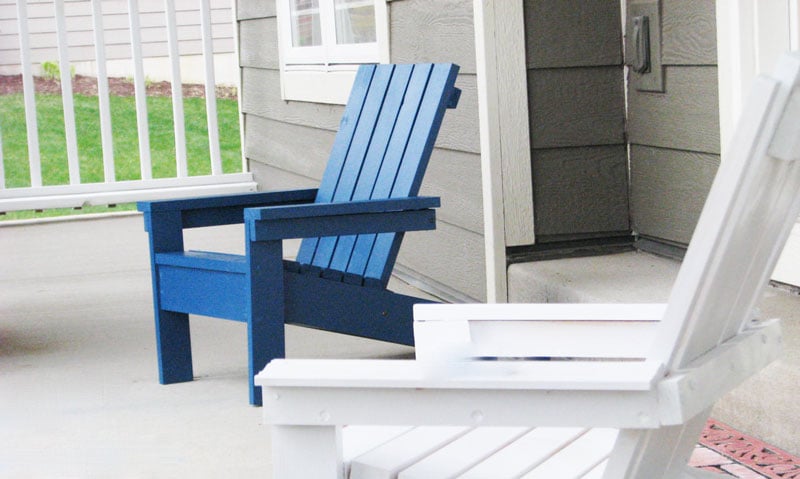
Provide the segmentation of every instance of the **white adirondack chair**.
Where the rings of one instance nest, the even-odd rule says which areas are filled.
[[[785,55],[773,76],[758,78],[727,156],[719,170],[667,305],[527,304],[501,305],[428,305],[415,307],[416,360],[275,360],[255,379],[264,389],[264,419],[271,427],[275,479],[306,478],[601,478],[644,479],[718,477],[686,466],[712,405],[723,394],[776,358],[780,343],[779,322],[754,319],[755,308],[800,207],[800,98],[798,88],[800,54]]]

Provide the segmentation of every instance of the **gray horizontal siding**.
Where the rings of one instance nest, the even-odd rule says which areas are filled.
[[[239,21],[240,47],[240,64],[242,68],[279,69],[279,58],[277,20],[274,16],[269,18],[257,18]]]
[[[619,3],[602,0],[525,0],[526,55],[528,70],[528,92],[532,156],[534,218],[536,241],[543,242],[618,234],[629,229],[625,131],[624,89],[621,47],[621,24]]]
[[[537,207],[537,228],[541,236],[552,236],[544,240],[570,239],[607,233],[628,231],[627,153],[625,145],[611,145],[613,146],[547,149],[534,151],[534,178],[535,190],[534,203]]]
[[[441,220],[434,231],[414,232],[406,234],[398,257],[398,264],[406,270],[410,270],[422,276],[422,280],[429,279],[435,284],[442,284],[466,296],[466,300],[482,302],[486,300],[485,287],[484,251],[483,236],[457,227]]]
[[[718,76],[716,52],[716,2],[712,0],[662,0],[662,58],[664,66],[665,91],[661,93],[629,91],[629,125],[631,188],[631,215],[634,231],[641,236],[670,243],[685,244],[689,242],[719,162],[720,145],[719,124]]]
[[[574,147],[578,146],[624,144],[624,93],[621,68],[617,66],[605,67],[544,69],[531,71],[528,80],[532,143],[534,148]]]
[[[646,236],[682,244],[689,242],[720,160],[717,155],[631,145],[631,207],[635,230]]]
[[[542,68],[557,68],[587,66],[619,65],[622,60],[621,46],[620,13],[619,3],[605,0],[557,0],[557,4],[553,1],[538,1],[526,0],[525,5],[525,14],[526,34],[528,41],[542,47],[526,49],[527,64],[529,69]]]
[[[699,66],[677,67],[665,67],[665,83],[667,87],[665,93],[636,92],[629,97],[629,140],[632,144],[645,145],[716,154],[720,152],[717,73],[716,66]]]
[[[663,2],[662,41],[662,62],[666,65],[716,65],[717,60],[715,0],[667,0]]]
[[[450,62],[460,64],[462,73],[472,74],[476,73],[472,2],[464,0],[439,0],[435,1],[419,0],[405,0],[390,3],[390,29],[391,61],[397,63],[440,62]]]

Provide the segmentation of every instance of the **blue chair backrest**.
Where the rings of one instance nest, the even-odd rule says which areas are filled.
[[[321,203],[417,196],[446,108],[454,96],[458,66],[451,64],[386,65],[364,65],[359,68],[319,189],[316,202]],[[387,283],[399,249],[402,233],[373,234],[303,239],[297,258],[298,263],[340,273],[348,281],[376,282],[383,286]]]

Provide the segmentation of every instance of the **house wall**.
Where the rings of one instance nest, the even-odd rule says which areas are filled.
[[[447,112],[420,194],[442,196],[442,205],[437,214],[437,227],[435,231],[406,234],[395,270],[412,278],[422,286],[451,300],[485,300],[485,282],[477,94],[472,9],[472,0],[396,0],[388,3],[390,20],[390,56],[393,63],[430,62],[453,62],[462,66],[456,85],[463,91],[458,108]],[[245,156],[262,189],[316,186],[321,178],[343,110],[343,106],[281,100],[280,89],[277,24],[274,0],[240,0],[238,6],[242,79],[242,109],[245,116]]]
[[[57,36],[54,4],[52,0],[26,0],[32,62],[37,65],[47,61],[58,62]],[[75,0],[64,3],[70,63],[95,61],[95,48],[91,0]],[[128,7],[126,0],[103,0],[102,6],[107,60],[112,61],[131,59]],[[163,0],[139,0],[139,6],[143,56],[147,59],[168,56],[167,34]],[[16,0],[0,0],[0,74],[20,74],[19,30]],[[200,12],[197,0],[175,0],[177,30],[181,56],[202,55]],[[214,53],[231,53],[235,51],[232,7],[232,0],[210,0]],[[147,71],[149,76],[156,77],[156,71]]]
[[[537,243],[625,234],[629,231],[627,158],[625,135],[624,76],[622,62],[622,36],[620,4],[606,0],[525,0],[524,4],[534,202],[534,226]]]
[[[631,87],[628,97],[628,138],[630,143],[631,199],[631,216],[634,231],[642,237],[684,246],[689,241],[719,163],[720,153],[719,108],[717,70],[715,1],[711,0],[662,0],[662,57],[665,91],[661,93],[641,92]]]

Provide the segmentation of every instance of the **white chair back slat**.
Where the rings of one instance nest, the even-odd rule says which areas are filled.
[[[660,360],[671,369],[681,369],[698,357],[739,332],[753,317],[754,310],[800,209],[800,163],[777,159],[768,154],[774,131],[781,122],[797,122],[796,112],[786,108],[790,97],[798,94],[795,87],[800,69],[800,55],[791,55],[783,58],[774,78],[760,77],[757,81],[738,127],[734,140],[723,161],[710,192],[671,295],[652,358]]]

